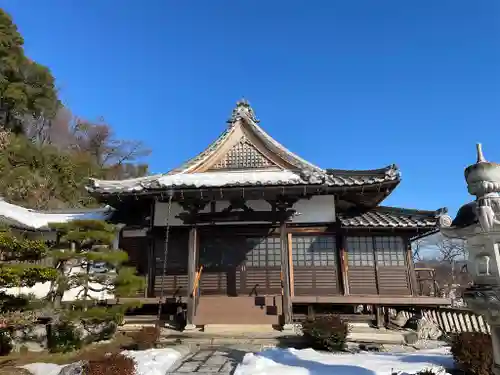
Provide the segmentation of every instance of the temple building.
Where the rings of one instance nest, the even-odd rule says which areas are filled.
[[[301,315],[321,310],[348,311],[358,305],[374,306],[376,310],[384,306],[432,306],[450,304],[447,299],[419,296],[411,252],[411,240],[437,232],[437,219],[442,210],[428,211],[380,206],[381,202],[397,187],[401,180],[399,171],[395,165],[372,170],[351,170],[325,169],[311,163],[288,150],[264,131],[247,101],[239,101],[221,135],[203,151],[177,168],[163,174],[119,181],[91,180],[87,190],[100,201],[114,208],[112,221],[124,225],[120,238],[120,247],[129,253],[130,262],[147,278],[147,288],[138,295],[143,301],[177,303],[186,307],[188,327],[216,324],[244,323],[288,325]]]

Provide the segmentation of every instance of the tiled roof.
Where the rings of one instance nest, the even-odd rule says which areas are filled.
[[[326,174],[333,183],[338,186],[367,185],[390,181],[400,181],[401,176],[397,166],[393,164],[384,168],[369,170],[352,170],[330,169],[326,169]]]
[[[382,169],[353,171],[349,170],[325,170],[301,158],[284,147],[263,130],[259,125],[252,108],[246,101],[240,101],[234,110],[227,129],[201,153],[168,173],[134,179],[115,181],[111,181],[92,179],[87,189],[93,193],[114,194],[143,192],[176,188],[208,188],[250,186],[267,186],[318,185],[332,187],[360,187],[392,182],[391,187],[395,187],[400,180],[400,174],[396,166],[392,165]],[[262,170],[250,170],[226,172],[198,172],[198,168],[208,161],[234,136],[239,136],[235,129],[244,125],[246,130],[252,133],[263,147],[286,162],[286,168],[278,171]]]
[[[210,188],[248,186],[280,186],[323,185],[331,187],[350,187],[363,186],[391,182],[399,183],[399,176],[397,169],[388,168],[384,169],[385,173],[380,173],[378,169],[372,176],[367,173],[358,176],[340,173],[335,175],[327,173],[306,171],[268,171],[218,172],[164,174],[126,180],[115,181],[91,179],[90,184],[87,188],[90,192],[111,194],[139,192],[180,188]]]
[[[253,110],[247,102],[243,100],[238,102],[229,121],[229,127],[221,133],[217,139],[206,147],[202,152],[187,161],[180,166],[168,172],[168,174],[176,174],[185,172],[206,160],[214,153],[229,139],[235,124],[239,121],[243,121],[248,125],[248,129],[265,145],[265,147],[298,169],[309,169],[315,171],[322,171],[322,169],[293,153],[278,142],[267,133],[258,125],[258,121],[255,117]]]
[[[433,228],[437,227],[438,216],[441,211],[429,211],[405,209],[380,206],[366,212],[347,214],[342,213],[338,215],[343,227],[359,227],[382,228]]]

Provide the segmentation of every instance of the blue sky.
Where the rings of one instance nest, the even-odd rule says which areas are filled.
[[[251,103],[264,128],[288,148],[321,167],[353,169],[378,168],[395,162],[402,169],[403,182],[384,204],[426,209],[448,206],[452,212],[469,199],[463,177],[463,168],[475,161],[475,142],[482,142],[486,158],[500,162],[500,4],[497,0],[468,1],[464,0],[367,0],[263,1],[223,0],[201,1],[145,0],[141,2],[126,0],[0,0],[0,6],[11,13],[25,38],[27,55],[50,67],[57,79],[63,101],[78,115],[92,119],[102,116],[113,126],[120,137],[143,140],[154,152],[148,160],[154,173],[166,171],[198,152],[221,132],[235,102],[244,95]]]

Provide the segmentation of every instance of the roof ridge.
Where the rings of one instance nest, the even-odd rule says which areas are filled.
[[[391,164],[382,168],[370,169],[362,169],[358,170],[352,169],[336,169],[328,168],[325,170],[326,174],[341,174],[350,175],[348,174],[357,175],[361,175],[365,174],[370,175],[378,173],[381,174],[385,174],[389,173],[401,176],[401,172],[396,164]]]
[[[177,167],[172,169],[165,174],[171,175],[173,174],[182,173],[203,161],[209,154],[212,151],[216,148],[231,134],[232,130],[231,128],[225,128],[219,135],[219,136],[200,152],[194,156],[185,161]]]
[[[291,157],[295,162],[289,163],[296,166],[300,169],[312,169],[316,171],[324,172],[324,169],[321,168],[303,158],[291,151],[279,142],[254,121],[251,117],[244,114],[244,119],[256,132],[264,143],[270,143],[279,150]],[[284,155],[280,155],[281,157]]]
[[[445,212],[447,212],[447,208],[445,207],[440,208],[436,210],[427,210],[408,208],[399,207],[391,206],[378,206],[372,209],[379,212],[389,212],[405,214],[428,215],[434,215],[436,216]]]

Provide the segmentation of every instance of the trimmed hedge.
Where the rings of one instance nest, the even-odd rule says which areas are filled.
[[[454,335],[451,341],[451,352],[457,367],[463,371],[468,375],[489,375],[492,373],[493,359],[493,353],[491,337],[490,335],[482,333],[474,333],[467,332]]]
[[[347,336],[349,332],[348,324],[336,315],[320,316],[313,320],[307,320],[302,323],[302,328],[303,336],[309,346],[315,349],[322,350],[327,350],[332,352],[337,351],[342,351],[346,349]]]

